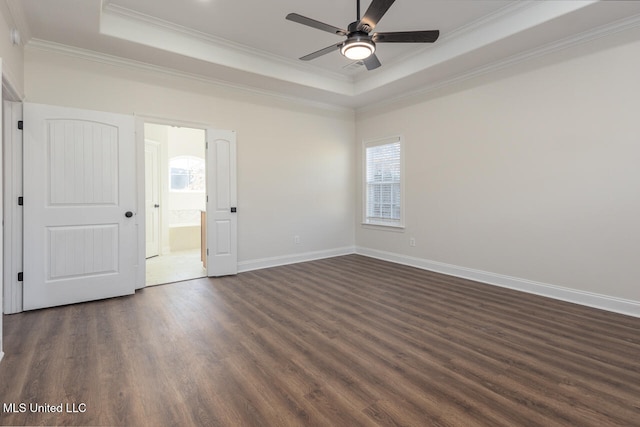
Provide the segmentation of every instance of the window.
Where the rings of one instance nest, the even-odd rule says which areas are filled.
[[[175,191],[205,192],[205,160],[200,158],[189,156],[173,157],[169,162],[170,190]]]
[[[402,146],[400,136],[376,141],[365,142],[365,195],[364,220],[365,224],[403,227],[402,199]]]

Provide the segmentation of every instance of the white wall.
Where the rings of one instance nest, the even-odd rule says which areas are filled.
[[[356,226],[356,242],[361,251],[417,265],[430,265],[464,275],[545,293],[543,283],[569,289],[572,297],[589,299],[592,293],[602,295],[601,301],[621,299],[628,303],[622,310],[640,316],[639,258],[640,250],[640,192],[637,187],[640,180],[640,34],[637,30],[574,48],[441,91],[359,114],[357,121],[357,157],[361,163],[361,141],[399,133],[406,138],[406,229],[402,232],[391,232]],[[362,215],[360,183],[358,190],[358,223]],[[416,238],[416,247],[409,247],[409,237]]]
[[[148,71],[130,69],[34,49],[27,48],[25,54],[25,92],[28,101],[99,110],[142,115],[209,125],[214,128],[235,130],[237,134],[238,156],[238,244],[240,269],[246,269],[269,263],[287,262],[299,258],[301,253],[316,256],[353,249],[354,242],[355,184],[353,174],[355,128],[353,114],[317,108],[235,89],[215,86],[194,80]],[[300,244],[294,244],[294,235],[300,235]]]

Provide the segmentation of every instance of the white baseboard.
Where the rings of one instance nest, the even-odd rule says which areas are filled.
[[[629,300],[557,286],[539,282],[448,264],[379,250],[360,247],[356,247],[356,253],[361,255],[405,265],[489,284],[574,303],[640,318],[640,301]]]
[[[328,250],[300,253],[252,260],[244,261],[238,263],[238,272],[246,272],[248,271],[285,265],[339,256],[351,254],[355,253],[355,247],[350,246]]]

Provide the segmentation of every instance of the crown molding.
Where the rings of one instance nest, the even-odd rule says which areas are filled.
[[[257,49],[219,37],[176,24],[165,20],[110,3],[107,3],[103,9],[102,13],[112,14],[135,21],[143,23],[160,28],[175,34],[185,35],[194,39],[200,40],[220,48],[241,52],[251,57],[258,57],[266,61],[274,62],[291,67],[341,81],[352,82],[352,78],[339,73],[317,68],[299,61],[267,53],[261,50]]]
[[[355,95],[362,94],[406,78],[495,43],[527,30],[544,24],[558,18],[578,11],[596,4],[596,0],[587,1],[562,1],[556,2],[530,1],[519,3],[500,9],[494,13],[472,23],[439,40],[436,45],[400,62],[389,64],[382,73],[371,74],[356,81],[355,88]]]
[[[523,10],[534,7],[536,1],[524,0],[519,2],[509,4],[467,24],[460,27],[451,32],[439,35],[437,43],[442,44],[465,36],[470,33],[488,26],[497,20],[509,17]],[[415,44],[415,49],[395,58],[392,64],[388,64],[387,67],[392,66],[397,66],[402,67],[406,62],[410,62],[414,57],[427,56],[437,48],[437,45],[429,44],[421,46]],[[354,83],[367,80],[367,73],[362,76],[356,78]]]
[[[430,69],[520,32],[558,18],[569,19],[573,12],[585,9],[587,16],[592,16],[601,9],[589,7],[603,3],[592,0],[577,2],[554,2],[524,1],[513,3],[443,36],[437,46],[426,47],[405,60],[390,64],[383,70],[362,78],[321,70],[307,64],[280,57],[275,57],[257,50],[114,5],[107,0],[103,0],[100,23],[102,33],[109,26],[108,35],[185,56],[230,70],[245,70],[249,80],[234,83],[220,78],[210,77],[193,69],[189,71],[179,71],[170,66],[160,66],[37,39],[27,43],[30,48],[49,51],[115,66],[169,75],[326,110],[344,112],[364,112],[423,97],[429,93],[545,55],[638,26],[640,22],[640,15],[634,15],[560,40],[463,71],[430,83],[424,83]],[[248,81],[258,76],[274,79],[270,82],[264,79],[258,88]],[[239,68],[234,61],[240,61],[243,65]],[[412,80],[415,88],[409,90]]]
[[[100,33],[106,35],[190,57],[196,59],[228,67],[333,93],[349,96],[353,95],[353,77],[324,70],[320,71],[313,66],[277,56],[272,55],[196,31],[112,4],[106,4],[100,15]]]
[[[421,98],[430,93],[465,81],[501,70],[563,50],[626,31],[640,27],[640,14],[638,14],[583,32],[543,46],[520,53],[482,67],[478,67],[443,81],[417,89],[383,101],[355,109],[357,113],[362,113],[383,108],[387,108],[399,103]]]
[[[25,47],[26,51],[34,50],[57,54],[134,71],[139,71],[188,80],[221,88],[239,91],[267,98],[275,99],[303,106],[341,113],[353,113],[354,109],[337,105],[310,100],[306,98],[285,95],[279,92],[259,89],[253,87],[191,73],[176,70],[172,68],[163,67],[116,56],[39,39],[31,39]]]
[[[345,75],[320,69],[309,64],[277,56],[214,36],[114,4],[108,0],[104,0],[100,18],[100,33],[169,51],[201,60],[298,84],[328,92],[350,97],[372,91],[382,86],[433,65],[433,60],[441,63],[441,58],[460,55],[478,47],[476,43],[469,43],[469,40],[477,40],[477,33],[487,34],[486,28],[494,21],[509,22],[509,18],[535,8],[540,9],[539,2],[530,0],[510,4],[452,32],[444,35],[435,49],[426,47],[402,58],[395,64],[373,75]],[[556,10],[565,10],[560,7],[552,8],[546,13],[529,13],[539,21],[553,17]],[[461,39],[467,42],[453,44],[459,48],[451,50],[451,42]],[[507,26],[507,30],[514,32],[520,31],[519,24],[515,24],[515,28]],[[575,10],[579,6],[571,6],[569,10]],[[579,4],[588,4],[594,1],[590,0]],[[494,36],[498,38],[503,37],[499,34]],[[415,60],[420,58],[427,58],[420,61]],[[445,49],[443,43],[449,45]]]
[[[486,15],[459,28],[448,34],[443,35],[442,40],[445,41],[457,38],[477,30],[482,29],[501,19],[510,17],[515,14],[535,7],[536,1],[528,0],[510,4],[498,9],[491,13]]]

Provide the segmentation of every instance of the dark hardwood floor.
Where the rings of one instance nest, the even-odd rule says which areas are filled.
[[[0,365],[0,425],[240,426],[370,426],[640,426],[640,323],[638,319],[353,255],[256,271],[218,279],[203,279],[149,288],[132,296],[5,316],[5,358]],[[62,405],[63,413],[31,412],[30,404]],[[17,413],[5,411],[14,402]],[[26,412],[20,413],[20,403],[27,405]]]

